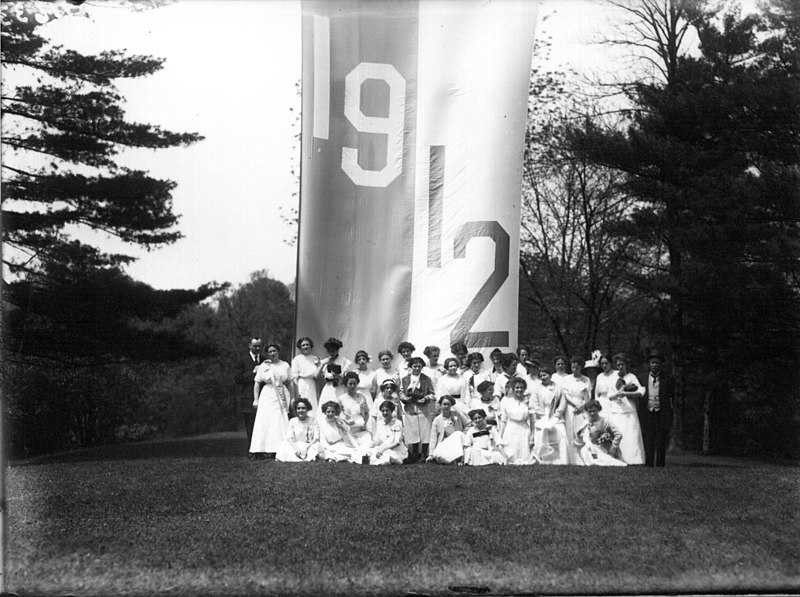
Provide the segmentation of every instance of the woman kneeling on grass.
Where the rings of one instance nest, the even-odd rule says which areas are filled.
[[[322,406],[325,416],[319,423],[320,444],[325,460],[329,462],[353,462],[361,465],[363,454],[353,439],[345,422],[338,418],[342,408],[337,401],[327,401]]]
[[[373,447],[369,452],[370,464],[375,465],[401,464],[408,456],[408,450],[403,441],[403,426],[400,420],[394,417],[395,405],[393,401],[388,400],[381,403],[379,407],[382,418],[377,424],[373,440]]]
[[[441,464],[463,463],[464,455],[464,425],[460,417],[453,409],[456,400],[448,395],[440,397],[438,402],[441,408],[441,412],[433,421],[430,437],[430,447],[431,455],[427,458],[427,462],[435,462]]]
[[[464,459],[465,465],[478,466],[492,464],[504,464],[508,463],[508,457],[502,446],[503,442],[496,428],[486,425],[486,412],[482,409],[476,409],[468,412],[473,425],[466,433],[465,442],[466,447]]]
[[[295,403],[295,411],[297,416],[289,420],[289,430],[285,440],[278,446],[276,460],[284,462],[310,462],[316,460],[320,453],[319,438],[319,429],[316,421],[308,415],[311,410],[311,402],[305,398],[299,398]]]
[[[579,432],[579,437],[584,444],[580,449],[580,454],[583,464],[590,466],[628,466],[624,462],[618,459],[619,447],[623,434],[608,420],[599,416],[599,411],[603,408],[598,400],[591,400],[585,404],[584,409],[588,416],[588,420]]]

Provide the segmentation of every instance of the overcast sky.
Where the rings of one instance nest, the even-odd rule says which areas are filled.
[[[140,259],[127,269],[132,276],[157,288],[190,288],[212,281],[242,284],[254,270],[265,269],[285,284],[295,281],[295,249],[284,242],[293,232],[280,220],[280,211],[297,206],[297,182],[291,171],[299,161],[298,141],[300,104],[297,86],[301,76],[300,1],[274,0],[181,0],[165,7],[137,12],[96,2],[83,5],[91,18],[66,18],[48,24],[44,31],[58,42],[83,52],[119,49],[166,58],[163,70],[152,77],[121,83],[129,119],[159,125],[176,131],[199,132],[206,139],[189,148],[125,151],[120,157],[121,163],[179,183],[172,196],[184,238],[172,245],[148,253],[102,238],[103,247],[133,254]],[[588,0],[551,0],[540,3],[538,33],[551,36],[553,64],[572,65],[582,71],[612,67],[600,46],[589,44],[608,27],[608,10],[601,2]]]

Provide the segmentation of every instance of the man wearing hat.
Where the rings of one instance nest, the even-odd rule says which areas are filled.
[[[658,350],[652,350],[648,353],[647,360],[649,371],[646,378],[646,382],[642,383],[645,389],[644,395],[639,402],[638,411],[642,432],[645,454],[645,466],[665,466],[665,455],[669,440],[669,436],[673,420],[673,410],[675,390],[675,381],[673,377],[664,373],[663,369],[664,357]]]

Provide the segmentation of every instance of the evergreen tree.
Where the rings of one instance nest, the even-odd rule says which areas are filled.
[[[662,301],[664,319],[676,364],[690,386],[678,411],[687,419],[683,435],[691,447],[699,447],[703,404],[712,414],[712,435],[718,448],[727,450],[730,437],[758,438],[764,450],[769,442],[786,442],[796,406],[798,378],[793,369],[779,381],[771,372],[777,364],[798,362],[800,268],[800,75],[797,58],[797,11],[793,3],[773,2],[770,14],[742,16],[737,10],[718,16],[704,9],[705,2],[664,2],[671,9],[691,4],[693,11],[681,13],[698,33],[700,55],[669,53],[663,81],[633,83],[628,89],[634,108],[630,128],[623,132],[595,127],[573,130],[573,147],[592,160],[626,173],[626,189],[641,203],[631,216],[615,225],[615,233],[638,239],[653,248],[649,267],[631,263],[641,289]],[[740,417],[731,417],[735,401],[751,403],[737,411]],[[636,7],[656,4],[643,0]]]
[[[42,24],[54,17],[54,5],[16,2],[2,3],[2,115],[3,171],[2,196],[4,312],[6,319],[5,345],[15,358],[34,356],[57,360],[112,361],[121,358],[158,358],[181,355],[179,330],[148,331],[140,322],[174,316],[183,308],[211,295],[217,288],[210,286],[188,291],[157,291],[126,276],[120,268],[133,259],[127,254],[103,252],[84,231],[105,233],[128,244],[153,249],[180,239],[170,195],[176,183],[118,165],[115,160],[121,148],[164,148],[189,145],[203,139],[198,133],[179,133],[125,119],[122,97],[114,85],[115,80],[148,76],[162,68],[163,60],[147,56],[130,56],[121,51],[105,51],[92,56],[52,45],[41,33]],[[59,18],[70,18],[64,10]]]

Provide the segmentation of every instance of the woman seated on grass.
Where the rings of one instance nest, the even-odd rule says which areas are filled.
[[[395,403],[389,399],[381,403],[379,407],[381,418],[377,425],[373,440],[373,448],[369,450],[370,464],[379,465],[402,464],[408,457],[408,450],[403,441],[403,426],[400,420],[394,417]]]
[[[508,463],[508,457],[503,448],[503,442],[496,428],[486,425],[486,412],[482,409],[476,409],[469,412],[469,416],[474,426],[467,430],[465,437],[465,452],[464,461],[466,465],[477,466],[492,464],[504,464]]]
[[[461,418],[453,409],[456,400],[448,394],[440,398],[438,403],[441,408],[441,412],[433,421],[430,437],[430,454],[426,461],[444,464],[463,463],[464,453],[464,424]]]
[[[319,439],[319,429],[317,423],[309,414],[311,410],[311,402],[305,398],[298,398],[295,404],[295,411],[297,416],[289,420],[288,424],[289,430],[287,436],[277,449],[276,460],[284,462],[310,462],[316,460],[320,452]]]
[[[393,418],[400,418],[402,421],[403,408],[397,393],[398,385],[391,379],[385,379],[380,386],[380,393],[376,398],[370,411],[367,423],[367,430],[374,436],[378,423],[381,419],[380,407],[383,402],[388,401],[392,402],[395,406],[393,413]]]
[[[359,375],[352,370],[344,374],[342,380],[345,386],[345,392],[339,398],[342,408],[342,418],[348,426],[353,438],[361,448],[368,449],[372,444],[372,438],[366,427],[366,422],[369,416],[368,398],[358,391]]]
[[[579,437],[583,444],[579,451],[583,464],[590,466],[628,466],[623,461],[618,459],[619,453],[619,446],[622,439],[622,433],[608,420],[599,416],[602,406],[598,400],[591,400],[583,406],[588,418],[584,426],[579,431]]]
[[[493,396],[494,383],[487,380],[479,383],[477,387],[477,398],[472,398],[470,405],[470,410],[483,409],[487,414],[487,425],[494,426],[498,426],[498,417],[500,410],[500,401],[497,397]]]
[[[337,401],[327,401],[322,406],[325,416],[319,423],[319,434],[322,453],[326,461],[333,462],[352,462],[360,464],[364,454],[352,437],[346,424],[339,416],[341,412],[341,407]]]

